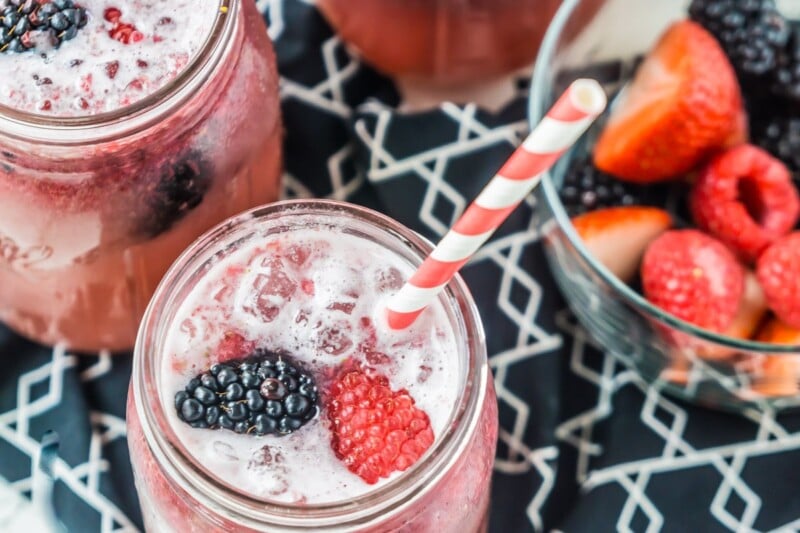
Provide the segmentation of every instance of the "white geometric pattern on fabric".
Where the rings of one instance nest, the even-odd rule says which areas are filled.
[[[572,341],[570,364],[572,372],[598,389],[598,399],[591,408],[564,422],[557,428],[557,438],[575,448],[579,454],[576,478],[584,490],[589,491],[614,482],[629,493],[616,524],[619,530],[629,530],[637,509],[650,519],[648,531],[658,531],[665,519],[647,495],[647,485],[653,477],[692,468],[711,467],[719,473],[720,481],[710,505],[710,514],[731,531],[753,531],[763,501],[741,477],[748,460],[764,455],[800,450],[800,432],[791,434],[777,422],[774,410],[748,412],[744,415],[757,426],[755,439],[735,443],[697,449],[689,442],[684,432],[688,418],[687,411],[662,393],[659,385],[650,386],[631,369],[632,361],[605,353],[591,352],[592,357],[601,357],[602,372],[594,371],[583,359],[589,355],[585,349],[591,342],[582,328],[574,323],[568,310],[559,314],[558,325]],[[634,386],[644,397],[640,421],[664,442],[661,453],[649,458],[597,468],[591,466],[592,458],[602,456],[602,447],[592,440],[592,432],[598,423],[612,414],[613,395],[625,386]],[[737,517],[726,508],[734,495],[745,505]],[[672,423],[668,425],[655,415],[658,408],[672,415]],[[793,520],[776,530],[795,531],[799,521]]]
[[[62,400],[65,373],[77,365],[78,357],[67,353],[63,346],[55,346],[50,361],[21,375],[17,382],[17,400],[15,408],[0,414],[0,439],[29,457],[33,466],[41,444],[28,434],[30,420],[58,407]],[[85,461],[73,467],[60,458],[56,458],[53,467],[55,477],[84,502],[100,514],[102,533],[134,532],[138,529],[123,512],[99,491],[100,475],[109,472],[109,462],[102,457],[104,445],[118,439],[124,439],[126,434],[125,421],[117,417],[104,413],[91,413],[92,434],[88,456]],[[112,367],[111,358],[107,352],[99,353],[98,361],[81,373],[80,378],[83,383],[101,379]],[[29,477],[15,481],[10,487],[22,494],[35,490],[33,471]],[[47,393],[34,399],[32,392],[34,387],[47,386]]]
[[[463,106],[445,103],[440,107],[441,111],[458,125],[458,131],[450,143],[441,145],[398,160],[386,150],[384,143],[391,116],[394,110],[379,102],[369,101],[359,109],[362,113],[375,115],[377,122],[373,132],[368,131],[361,121],[355,125],[356,134],[369,149],[371,157],[367,174],[369,181],[376,184],[396,178],[412,171],[425,182],[426,188],[419,214],[420,220],[437,235],[443,236],[463,212],[471,198],[464,198],[457,188],[444,179],[444,171],[449,160],[504,142],[514,146],[519,144],[527,130],[527,122],[523,120],[492,128],[485,125],[476,119],[477,106],[470,104]],[[434,208],[443,198],[454,207],[449,220],[439,220],[434,214]]]

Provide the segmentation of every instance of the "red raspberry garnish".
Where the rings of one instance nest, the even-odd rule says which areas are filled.
[[[113,61],[106,63],[105,68],[107,76],[111,79],[115,78],[118,72],[119,68],[119,61]]]
[[[725,151],[716,157],[702,170],[690,196],[690,208],[695,222],[700,228],[716,237],[735,251],[745,260],[752,261],[770,244],[793,228],[800,214],[800,199],[791,179],[790,173],[784,164],[761,149],[751,145],[743,145]]]
[[[768,306],[781,320],[791,327],[800,328],[800,231],[796,231],[781,238],[769,247],[758,259],[756,273],[767,299]]]
[[[434,437],[427,414],[416,406],[413,399],[406,390],[392,391],[387,377],[379,375],[368,375],[361,367],[343,371],[333,383],[329,391],[327,406],[328,417],[332,426],[332,448],[337,457],[344,461],[349,470],[361,477],[367,484],[372,484],[396,471],[404,471],[416,462],[433,443]]]
[[[744,287],[744,270],[730,250],[717,240],[696,230],[667,231],[652,242],[645,253],[641,269],[641,274],[644,294],[652,303],[677,317],[701,327],[722,333],[730,326],[739,307]]]
[[[110,7],[105,9],[104,14],[104,18],[106,21],[114,23],[119,21],[121,17],[121,12],[118,8]]]
[[[104,19],[114,25],[108,32],[110,37],[124,44],[136,43],[144,39],[144,35],[140,32],[137,29],[133,24],[125,23],[121,21],[122,15],[121,11],[117,8],[113,7],[105,8],[104,15]]]
[[[246,340],[241,334],[231,331],[225,334],[218,346],[216,352],[217,357],[216,362],[220,363],[234,359],[240,358],[252,352],[255,348],[255,342]]]

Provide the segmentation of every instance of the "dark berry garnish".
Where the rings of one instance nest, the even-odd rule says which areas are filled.
[[[796,186],[800,187],[800,116],[777,116],[753,122],[753,135],[752,136],[755,143],[785,164],[792,174]]]
[[[8,4],[0,12],[0,52],[13,52],[18,53],[33,49],[40,38],[34,35],[39,34],[54,47],[59,47],[62,43],[75,37],[79,29],[84,27],[88,21],[86,9],[79,6],[70,0],[55,0],[51,1],[29,0],[8,0]]]
[[[186,387],[175,395],[175,407],[179,418],[193,427],[213,429],[224,428],[238,433],[271,434],[288,434],[300,428],[317,414],[318,391],[310,374],[287,357],[264,350],[257,350],[246,358],[213,365],[209,370],[193,378]],[[295,387],[290,389],[287,382]]]
[[[570,166],[565,176],[559,194],[565,208],[570,216],[574,216],[597,209],[610,207],[636,205],[642,205],[647,195],[647,187],[624,182],[595,168],[590,159],[577,159]]]
[[[789,39],[790,31],[788,22],[778,11],[773,0],[693,0],[689,8],[690,17],[700,24],[716,37],[734,67],[741,81],[747,86],[751,82],[762,82],[773,77]]]
[[[211,184],[211,169],[209,164],[199,153],[191,152],[176,163],[165,163],[158,172],[157,182],[148,193],[147,203],[148,207],[140,223],[140,231],[145,237],[152,238],[170,229],[173,225],[201,203]]]
[[[792,30],[790,39],[785,51],[779,59],[778,64],[771,87],[773,94],[795,105],[800,104],[800,26],[796,22],[792,24]]]

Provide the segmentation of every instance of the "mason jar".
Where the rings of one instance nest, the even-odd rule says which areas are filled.
[[[262,19],[253,1],[219,0],[213,26],[200,49],[171,82],[149,95],[119,109],[83,116],[54,116],[0,106],[0,319],[19,333],[44,344],[64,343],[76,350],[120,350],[132,347],[140,318],[155,287],[170,264],[196,237],[229,215],[278,198],[281,172],[281,129],[275,56]],[[179,25],[180,12],[172,16]]]
[[[266,495],[255,496],[210,466],[214,461],[198,459],[200,449],[191,450],[179,429],[214,445],[204,449],[215,450],[220,430],[177,428],[171,390],[167,386],[177,365],[200,369],[204,355],[191,340],[191,353],[198,352],[198,361],[181,361],[169,334],[187,323],[187,301],[195,302],[194,287],[204,287],[204,276],[216,287],[218,272],[241,272],[244,267],[226,259],[250,256],[253,250],[279,250],[277,237],[305,231],[310,227],[332,234],[325,242],[327,247],[345,246],[334,235],[356,236],[378,246],[413,269],[433,250],[428,242],[398,223],[371,210],[339,202],[318,200],[299,200],[257,208],[227,221],[205,235],[181,256],[166,275],[145,314],[137,340],[127,408],[128,440],[136,486],[148,532],[287,531],[391,531],[457,533],[486,532],[491,478],[498,428],[497,403],[487,359],[484,334],[478,313],[463,280],[457,275],[439,298],[443,316],[456,353],[446,363],[452,366],[453,405],[441,405],[446,414],[442,430],[426,453],[407,470],[355,497],[320,503],[301,497],[291,503]],[[292,486],[316,484],[318,456],[307,458],[308,467],[293,472]],[[202,339],[227,327],[211,323],[193,330],[192,338]],[[261,439],[267,449],[277,445],[263,437],[239,435],[230,438]],[[312,276],[318,294],[331,291]],[[200,310],[218,304],[200,298]],[[227,457],[247,465],[247,457]],[[303,427],[305,439],[316,430]],[[302,457],[312,452],[291,448]],[[322,398],[328,393],[318,379]],[[326,417],[324,402],[318,417]],[[220,315],[230,317],[230,310]]]
[[[422,83],[448,86],[468,84],[497,77],[532,64],[545,31],[561,0],[319,0],[320,9],[341,37],[361,54],[366,61],[384,73]]]

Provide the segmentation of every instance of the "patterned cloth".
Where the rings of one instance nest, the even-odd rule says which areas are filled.
[[[549,276],[531,214],[536,202],[533,198],[523,204],[463,271],[484,318],[500,407],[501,428],[494,483],[491,528],[492,532],[563,531],[795,531],[800,529],[800,417],[753,412],[738,416],[699,409],[669,398],[644,383],[626,364],[594,346],[569,312]],[[497,114],[474,107],[446,104],[426,113],[404,114],[396,112],[399,96],[391,84],[352,58],[310,3],[297,0],[261,1],[279,56],[286,137],[286,196],[326,196],[360,203],[382,210],[432,239],[440,237],[525,133],[526,86],[520,83],[517,98]],[[124,398],[130,373],[130,356],[79,356],[60,348],[43,348],[0,329],[0,348],[5,366],[0,374],[0,531],[44,532],[54,527],[82,533],[141,530],[141,523],[125,441]],[[39,446],[48,429],[58,432],[60,445]]]

